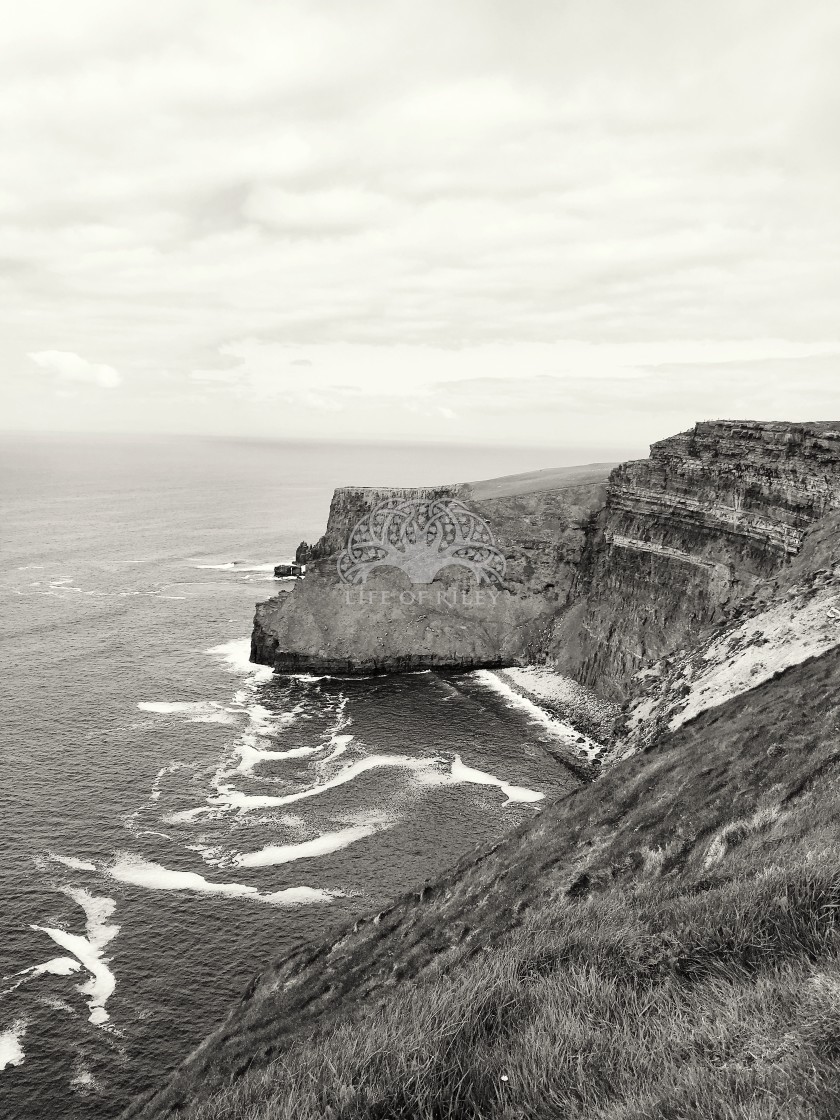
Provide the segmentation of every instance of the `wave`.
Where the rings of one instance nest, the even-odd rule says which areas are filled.
[[[289,678],[307,683],[312,683],[324,680],[358,681],[374,679],[374,675],[368,675],[346,674],[343,675],[325,674],[318,675],[306,672],[300,673],[292,673],[286,674]],[[404,675],[414,675],[411,672]],[[431,670],[426,670],[422,672],[428,672]]]
[[[114,899],[92,895],[84,889],[65,888],[64,892],[85,911],[87,937],[70,933],[58,928],[36,925],[30,926],[33,930],[44,933],[60,946],[72,954],[90,973],[91,979],[78,987],[79,992],[88,997],[89,1021],[95,1025],[102,1025],[110,1018],[104,1006],[116,987],[116,978],[108,967],[108,961],[103,955],[104,948],[119,932],[120,926],[107,924],[116,906]]]
[[[269,845],[257,851],[239,854],[233,857],[233,863],[238,866],[254,868],[281,864],[307,858],[314,858],[340,850],[376,832],[378,827],[374,824],[353,826],[333,832],[324,833],[318,837],[307,841],[284,845]]]
[[[196,702],[139,702],[137,705],[138,709],[159,714],[166,714],[180,712],[193,712],[206,710],[208,707],[215,706],[211,701],[198,701]]]
[[[234,771],[251,777],[255,766],[264,761],[278,760],[310,756],[324,749],[324,744],[313,747],[303,747],[293,748],[283,751],[275,751],[259,748],[248,742],[241,742],[237,747],[240,760]],[[232,771],[225,769],[222,775],[231,773]]]
[[[250,564],[246,562],[230,562],[219,564],[192,564],[191,567],[198,569],[224,571],[236,571],[246,573],[256,573],[273,572],[276,565],[274,563],[260,564]]]
[[[3,982],[19,977],[16,983],[0,992],[0,996],[6,996],[18,989],[21,985],[38,976],[48,974],[63,976],[69,975],[79,970],[81,965],[75,958],[63,957],[58,957],[38,965],[28,967],[16,973],[3,977]]]
[[[297,905],[305,903],[330,901],[341,892],[305,887],[295,887],[267,894],[261,893],[256,887],[244,884],[211,882],[194,872],[172,870],[134,855],[125,854],[106,871],[111,877],[123,883],[155,890],[176,890],[236,897],[244,897],[274,905]]]
[[[0,1071],[4,1070],[9,1066],[19,1066],[23,1063],[25,1056],[22,1044],[22,1040],[25,1034],[27,1025],[26,1020],[18,1019],[8,1028],[0,1033]]]
[[[236,714],[220,703],[212,701],[200,701],[156,702],[144,701],[137,704],[139,710],[155,714],[181,714],[189,717],[189,722],[232,724],[236,722]]]
[[[350,764],[329,779],[295,792],[281,795],[251,794],[238,790],[222,780],[233,771],[218,772],[216,786],[218,793],[207,797],[207,805],[179,812],[166,819],[173,823],[187,823],[205,814],[230,811],[249,812],[255,809],[279,807],[317,796],[350,782],[371,770],[386,767],[410,770],[423,785],[442,785],[475,784],[497,786],[506,797],[504,804],[538,802],[546,796],[541,792],[510,783],[493,775],[465,765],[458,754],[449,763],[449,774],[440,769],[448,760],[440,757],[420,758],[398,755],[369,755]],[[322,761],[322,765],[345,751],[354,736],[334,734],[330,742],[334,745],[333,753]],[[244,756],[245,773],[263,757],[273,754],[290,755],[294,752],[263,752],[251,747],[255,754]],[[297,748],[294,753],[316,753],[321,747],[311,748]]]
[[[207,650],[209,654],[220,656],[231,672],[250,675],[254,684],[271,679],[273,672],[272,667],[257,665],[250,661],[250,639],[246,637],[218,645]]]
[[[207,798],[209,806],[248,812],[253,809],[285,805],[316,796],[342,785],[373,769],[387,767],[406,769],[418,774],[433,769],[446,760],[438,758],[415,758],[398,755],[370,755],[353,763],[327,781],[290,794],[276,796],[247,794],[233,789],[229,786],[221,786],[218,796]]]
[[[342,755],[347,750],[350,743],[355,737],[351,734],[342,734],[336,735],[334,734],[331,738],[329,745],[333,747],[332,752],[322,760],[322,765],[326,765]]]
[[[95,865],[91,863],[72,856],[64,856],[48,851],[47,856],[49,860],[63,865],[74,870],[91,871],[96,871]]]
[[[505,804],[517,802],[537,802],[544,798],[545,794],[520,786],[516,786],[485,772],[466,766],[457,754],[451,765],[451,771],[450,780],[452,784],[468,783],[497,786],[507,797]]]

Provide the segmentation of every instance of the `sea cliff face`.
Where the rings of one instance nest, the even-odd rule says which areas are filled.
[[[840,425],[716,421],[697,424],[694,429],[652,445],[650,459],[623,464],[610,475],[606,502],[590,537],[572,597],[578,599],[573,610],[557,620],[548,651],[555,666],[613,700],[627,698],[634,675],[667,653],[695,642],[707,627],[728,617],[738,603],[797,556],[808,529],[840,504]]]
[[[301,545],[297,557],[307,564],[307,577],[288,592],[257,606],[252,642],[252,660],[285,671],[309,671],[347,674],[439,668],[472,668],[522,664],[539,657],[554,618],[564,609],[576,578],[593,514],[604,504],[606,468],[559,470],[533,483],[544,488],[518,493],[516,485],[465,484],[431,489],[380,490],[369,488],[340,488],[332,499],[326,534],[313,546]],[[503,583],[480,586],[470,572],[451,566],[441,571],[429,585],[412,586],[406,573],[392,566],[374,571],[363,585],[350,585],[340,580],[335,562],[354,526],[383,499],[394,497],[414,500],[455,499],[487,525],[506,563]]]

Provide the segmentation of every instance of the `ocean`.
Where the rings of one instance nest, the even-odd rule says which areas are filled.
[[[310,676],[280,677],[247,662],[253,603],[277,592],[273,564],[292,559],[297,542],[322,534],[332,489],[345,484],[416,485],[489,477],[559,464],[557,451],[398,445],[325,444],[189,438],[3,436],[0,458],[2,517],[2,860],[0,864],[0,1114],[7,1120],[87,1120],[114,1117],[133,1095],[153,1085],[220,1021],[251,979],[271,961],[436,874],[477,845],[490,842],[578,784],[548,752],[551,729],[493,687],[492,674],[427,673],[353,680]]]

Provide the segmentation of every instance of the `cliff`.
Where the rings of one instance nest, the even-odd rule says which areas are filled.
[[[557,668],[612,699],[624,699],[633,691],[633,676],[667,653],[696,642],[707,627],[726,619],[739,602],[775,575],[799,552],[808,529],[840,504],[840,425],[716,421],[697,424],[694,429],[652,445],[650,459],[622,464],[610,475],[605,506],[596,520],[572,594],[572,609],[556,620],[547,654]]]
[[[278,669],[350,674],[430,668],[475,668],[525,663],[539,656],[550,623],[567,602],[578,570],[593,512],[603,505],[608,467],[597,465],[590,468],[572,468],[486,482],[425,489],[340,488],[333,495],[326,533],[314,546],[302,545],[297,554],[307,562],[307,576],[289,593],[280,595],[257,606],[252,642],[252,660]],[[481,588],[470,573],[456,567],[446,567],[427,587],[415,588],[405,572],[393,567],[378,569],[361,585],[350,585],[340,580],[335,562],[355,525],[385,498],[414,500],[455,499],[489,528],[505,562],[504,582]]]
[[[280,669],[346,673],[442,667],[461,668],[546,663],[614,701],[628,698],[635,674],[669,652],[695,641],[799,552],[807,529],[840,504],[840,429],[837,425],[714,421],[654,444],[648,459],[620,465],[608,475],[603,465],[422,490],[338,489],[333,497],[325,535],[313,547],[302,543],[297,558],[309,564],[307,578],[287,594],[257,606],[251,659]],[[404,573],[393,568],[377,570],[361,590],[340,582],[334,563],[354,526],[385,497],[456,499],[487,523],[507,562],[502,584],[476,600],[470,575],[451,567],[440,573],[421,602]]]

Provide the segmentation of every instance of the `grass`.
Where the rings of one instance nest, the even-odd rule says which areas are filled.
[[[756,875],[739,870],[708,884],[647,881],[627,891],[611,889],[591,895],[581,905],[562,901],[542,909],[539,917],[449,975],[433,975],[375,1005],[361,1015],[289,1047],[282,1058],[190,1110],[191,1120],[419,1120],[562,1117],[572,1120],[670,1120],[836,1118],[840,1111],[840,870],[834,851],[793,867],[773,867]]]
[[[182,1115],[190,1120],[731,1120],[837,1120],[840,1110],[840,651],[788,672],[700,717],[543,813],[503,842],[370,921],[270,968],[221,1029],[136,1116]]]

